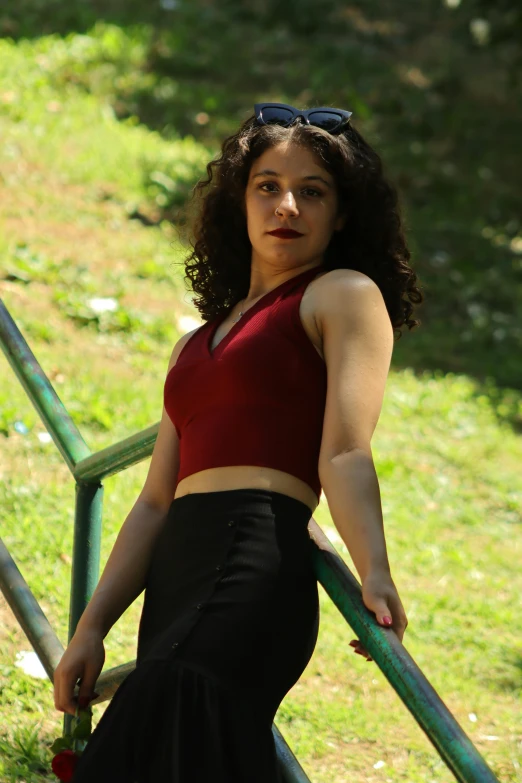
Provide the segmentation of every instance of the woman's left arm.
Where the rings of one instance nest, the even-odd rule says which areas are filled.
[[[379,485],[371,451],[370,443],[380,415],[393,348],[393,330],[383,297],[377,285],[368,276],[353,270],[336,270],[323,278],[324,283],[318,291],[316,318],[322,337],[328,380],[319,465],[319,476],[333,521],[348,549],[361,579],[363,600],[368,609],[374,612],[379,624],[392,626],[401,640],[407,625],[406,615],[392,578],[386,547]],[[370,657],[358,641],[354,640],[355,651]]]

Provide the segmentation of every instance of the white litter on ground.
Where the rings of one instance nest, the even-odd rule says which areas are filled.
[[[87,303],[89,307],[97,313],[109,311],[109,312],[117,310],[119,306],[117,301],[113,298],[109,297],[96,297],[89,299]]]
[[[23,669],[25,673],[33,677],[40,678],[46,678],[48,677],[47,673],[42,665],[38,656],[35,651],[21,651],[16,654],[16,660],[15,665]]]

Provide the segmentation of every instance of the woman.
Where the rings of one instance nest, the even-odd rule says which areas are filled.
[[[55,674],[55,707],[75,714],[74,684],[81,679],[79,698],[88,704],[105,659],[103,638],[128,606],[146,588],[139,630],[136,668],[119,687],[94,730],[75,773],[74,783],[204,783],[264,783],[280,781],[271,727],[278,706],[304,670],[314,650],[318,629],[318,597],[307,526],[324,490],[334,522],[349,549],[361,579],[364,602],[382,625],[391,625],[402,640],[407,619],[389,570],[378,485],[369,444],[379,417],[396,329],[420,323],[410,319],[412,302],[422,301],[402,232],[395,191],[383,178],[380,158],[349,123],[350,111],[320,108],[301,112],[284,104],[256,104],[255,113],[223,144],[221,156],[207,166],[208,179],[199,183],[194,192],[202,196],[192,229],[196,241],[186,266],[204,324],[183,337],[174,346],[165,381],[163,414],[146,482],[117,539],[102,576]],[[370,658],[357,640],[352,641],[355,652]]]

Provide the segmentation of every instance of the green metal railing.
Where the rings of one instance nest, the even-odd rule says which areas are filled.
[[[11,366],[71,471],[76,483],[75,513],[68,642],[74,634],[78,622],[98,582],[103,492],[102,480],[150,456],[158,433],[159,423],[108,448],[92,454],[4,305],[0,299],[0,344]],[[312,517],[308,526],[313,546],[314,564],[318,580],[455,776],[462,783],[499,783],[492,771],[392,630],[381,627],[363,603],[359,584]],[[37,654],[51,681],[64,649],[7,549],[0,539],[0,586],[13,612]],[[274,723],[273,732],[279,761],[285,783],[311,783]],[[93,704],[109,700],[122,682],[135,667],[135,660],[102,672],[95,686],[98,697]],[[70,731],[72,716],[64,715],[64,731]]]

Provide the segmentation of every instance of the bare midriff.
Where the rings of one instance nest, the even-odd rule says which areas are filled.
[[[319,503],[319,498],[307,483],[288,473],[270,468],[246,465],[248,466],[230,466],[206,469],[188,476],[179,482],[176,488],[174,499],[188,494],[248,488],[265,489],[285,494],[306,504],[313,514]],[[316,277],[307,287],[301,301],[299,313],[303,327],[319,355],[324,360],[322,348],[322,339],[313,316],[313,285],[323,274]],[[211,348],[212,352],[233,325],[232,319],[227,318],[220,325],[213,337]]]
[[[174,499],[188,494],[248,488],[254,488],[265,489],[278,492],[299,500],[307,505],[313,514],[320,500],[310,486],[303,481],[287,473],[269,468],[254,466],[227,466],[200,471],[185,478],[177,485]]]

